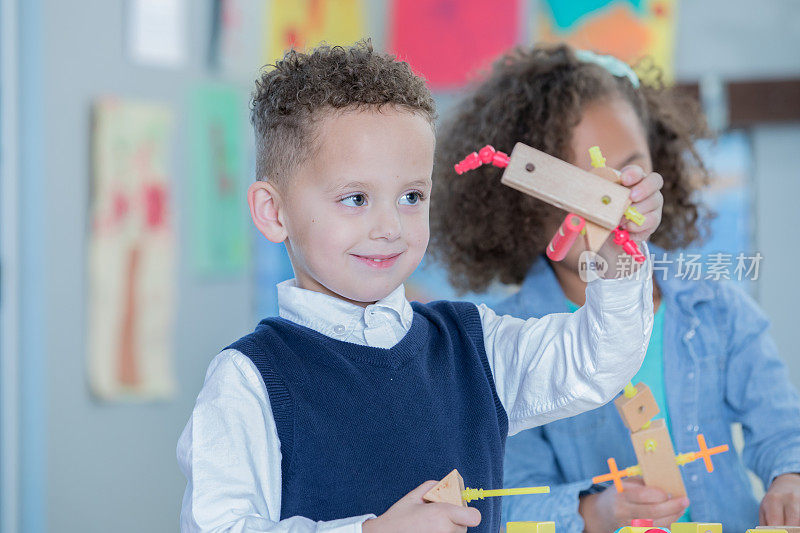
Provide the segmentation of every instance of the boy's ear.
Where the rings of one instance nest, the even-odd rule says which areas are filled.
[[[277,189],[270,183],[266,181],[256,181],[248,188],[248,202],[252,220],[260,232],[270,241],[276,243],[282,243],[287,237],[287,232],[284,222],[284,216],[281,199]]]

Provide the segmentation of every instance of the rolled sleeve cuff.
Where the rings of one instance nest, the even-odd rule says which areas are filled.
[[[792,473],[796,474],[800,474],[800,461],[795,461],[791,462],[787,462],[773,468],[770,473],[768,480],[768,482],[765,487],[765,490],[768,490],[775,478],[781,475],[786,474]]]

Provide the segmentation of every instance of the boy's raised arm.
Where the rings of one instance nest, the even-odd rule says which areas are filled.
[[[273,415],[262,379],[250,360],[236,350],[226,350],[217,356],[210,366],[193,412],[178,442],[177,453],[180,468],[188,480],[182,503],[180,523],[182,532],[221,532],[304,533],[319,532],[356,533],[361,531],[361,523],[375,515],[367,515],[320,523],[300,516],[280,520],[281,492],[281,451]]]
[[[652,268],[649,259],[640,271],[626,278],[591,281],[588,285],[585,305],[572,314],[556,314],[524,320],[509,316],[499,316],[486,306],[479,306],[484,332],[484,343],[499,397],[509,417],[509,435],[592,409],[609,402],[638,371],[646,352],[653,324]],[[645,256],[650,257],[645,246]]]

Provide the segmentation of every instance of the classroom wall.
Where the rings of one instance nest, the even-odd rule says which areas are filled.
[[[707,75],[718,75],[725,79],[742,79],[786,77],[800,77],[800,4],[795,0],[773,0],[757,3],[741,0],[679,1],[679,19],[676,46],[676,74],[679,79],[696,81]],[[758,126],[749,131],[752,145],[753,177],[754,249],[764,256],[755,295],[772,322],[772,332],[780,352],[789,367],[793,383],[800,387],[800,357],[796,321],[796,307],[800,297],[800,286],[796,281],[796,265],[800,264],[800,240],[790,219],[797,211],[797,200],[800,196],[800,163],[796,155],[800,140],[800,123]]]
[[[37,456],[26,454],[22,481],[27,487],[23,531],[167,532],[177,530],[178,512],[185,481],[176,464],[175,451],[177,439],[190,413],[207,365],[217,351],[252,327],[251,288],[248,276],[218,280],[197,279],[189,269],[187,246],[190,224],[187,207],[191,183],[187,181],[185,96],[192,83],[211,78],[204,65],[210,16],[209,2],[188,2],[190,58],[186,67],[174,70],[136,66],[127,61],[123,48],[125,1],[96,1],[25,0],[26,15],[39,18],[40,29],[34,30],[37,20],[26,21],[41,40],[41,56],[26,57],[26,61],[39,61],[39,87],[30,87],[24,120],[34,120],[37,135],[27,156],[25,228],[42,266],[35,279],[37,314],[28,317],[28,332],[39,339],[41,351],[26,364],[27,427]],[[172,203],[178,216],[174,222],[180,244],[176,258],[178,277],[175,334],[175,370],[178,392],[173,401],[129,405],[99,403],[90,394],[87,382],[86,266],[90,161],[90,108],[95,97],[108,94],[164,102],[176,110],[176,129],[172,154]],[[242,108],[245,115],[248,88],[242,88]]]
[[[250,277],[215,281],[198,279],[189,271],[185,245],[190,224],[185,207],[190,185],[186,180],[184,95],[193,82],[212,78],[205,65],[210,2],[189,1],[191,59],[180,71],[136,67],[126,60],[123,47],[125,4],[124,0],[20,0],[21,69],[20,114],[23,274],[22,431],[23,532],[175,531],[184,481],[175,461],[175,446],[214,352],[253,326]],[[178,215],[176,227],[180,240],[178,301],[175,340],[178,393],[174,401],[135,405],[101,404],[90,397],[86,380],[86,274],[90,104],[97,95],[114,94],[166,102],[176,109],[178,129],[173,150],[174,200]],[[794,0],[771,0],[754,9],[752,1],[686,0],[680,4],[676,61],[678,78],[691,79],[715,69],[727,77],[800,74],[797,4]],[[753,136],[755,167],[758,248],[765,257],[758,295],[774,322],[776,339],[792,368],[795,384],[800,382],[791,307],[799,298],[797,284],[791,283],[794,266],[799,263],[797,240],[788,219],[800,186],[794,153],[800,144],[799,125],[757,128]],[[379,47],[385,40],[385,4],[371,1],[368,12],[369,26]],[[244,105],[251,80],[228,80],[241,86]],[[441,98],[445,111],[452,98]]]

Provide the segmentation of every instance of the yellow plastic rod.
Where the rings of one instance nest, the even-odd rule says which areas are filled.
[[[550,486],[539,486],[537,487],[511,488],[507,489],[498,489],[490,490],[466,488],[462,493],[462,497],[465,502],[469,502],[478,499],[483,499],[487,497],[519,495],[537,494],[550,493]]]

